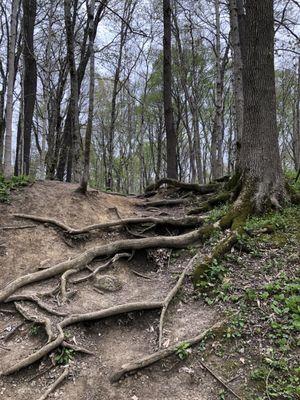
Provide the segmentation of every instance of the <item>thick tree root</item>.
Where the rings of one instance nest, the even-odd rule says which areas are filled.
[[[47,269],[28,274],[17,278],[0,291],[0,302],[3,302],[17,290],[29,284],[51,278],[58,275],[62,274],[68,270],[73,269],[82,270],[88,264],[98,257],[112,255],[122,251],[128,251],[145,249],[150,248],[183,248],[192,243],[198,240],[208,238],[216,228],[212,225],[207,225],[188,233],[177,236],[160,236],[141,239],[129,239],[116,241],[112,243],[93,247],[89,249],[70,260],[65,261]]]
[[[167,178],[162,178],[164,179],[161,179],[155,183],[148,186],[145,190],[146,193],[154,191],[159,189],[163,184],[170,186],[176,187],[190,191],[196,192],[200,194],[206,194],[215,192],[219,189],[221,185],[218,183],[213,183],[204,185],[200,185],[195,183],[187,183]]]
[[[154,207],[175,206],[189,204],[190,202],[190,200],[186,198],[180,198],[176,199],[166,199],[150,201],[144,202],[146,203],[139,204],[139,206],[144,207]]]
[[[66,377],[67,379],[67,377],[69,373],[69,367],[66,367],[64,371],[53,383],[39,399],[40,400],[45,400],[49,395],[49,394],[53,393],[56,388],[63,382]]]
[[[218,206],[227,202],[231,197],[231,193],[229,192],[222,192],[201,203],[200,203],[198,207],[190,210],[187,214],[190,215],[200,214],[200,213],[212,210],[215,206]]]
[[[167,348],[168,349],[159,350],[138,360],[133,361],[123,365],[118,371],[111,375],[110,379],[111,383],[119,381],[121,377],[128,373],[144,368],[177,352],[178,348],[187,343],[191,346],[200,342],[209,333],[221,327],[226,321],[224,320],[217,323],[197,336],[184,340],[173,345]]]
[[[57,329],[59,333],[55,339],[45,345],[40,349],[7,369],[6,371],[1,371],[0,375],[10,375],[30,365],[39,360],[63,344],[64,340],[64,334],[63,329],[73,324],[83,322],[85,321],[98,320],[105,318],[130,312],[155,309],[161,308],[163,306],[163,302],[138,302],[136,303],[129,303],[108,308],[103,310],[81,314],[74,314],[69,316],[59,323],[57,325]]]
[[[131,225],[138,225],[150,223],[154,225],[159,225],[184,228],[192,228],[201,226],[204,220],[199,217],[169,218],[144,217],[132,218],[120,218],[119,220],[98,224],[86,226],[82,228],[76,229],[66,225],[60,221],[54,219],[31,215],[23,214],[14,214],[15,217],[32,220],[33,221],[51,225],[56,227],[60,229],[66,233],[70,235],[78,235],[91,232],[97,230],[103,230],[111,228],[116,227]],[[143,203],[142,206],[148,206],[152,203],[150,202],[146,203]],[[173,200],[166,200],[171,202],[175,200]],[[179,199],[175,199],[176,201]]]

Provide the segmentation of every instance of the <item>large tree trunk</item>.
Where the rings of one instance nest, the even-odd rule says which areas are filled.
[[[163,14],[164,26],[163,49],[163,90],[164,104],[165,126],[166,131],[167,153],[167,177],[177,179],[177,161],[176,154],[177,142],[173,118],[172,97],[172,70],[171,41],[171,9],[170,0],[163,0]]]
[[[244,206],[248,201],[247,210],[251,212],[255,211],[260,212],[273,206],[279,207],[285,199],[284,179],[280,160],[276,119],[276,105],[274,59],[274,33],[273,0],[258,1],[254,0],[246,0],[245,29],[245,40],[243,53],[243,78],[244,112],[243,135],[241,141],[241,155],[239,173],[241,177],[242,187],[240,198]]]
[[[29,174],[30,166],[31,135],[33,116],[36,98],[37,78],[37,73],[36,62],[34,52],[34,30],[36,14],[36,0],[23,0],[23,22],[24,40],[23,47],[24,69],[24,78],[23,82],[24,88],[24,113],[23,111],[24,119],[24,131],[23,135],[24,139],[24,152],[23,156],[24,168],[24,172],[27,176]]]
[[[17,17],[19,2],[18,0],[12,0],[11,11],[10,33],[9,42],[9,52],[8,69],[7,90],[6,113],[6,130],[4,150],[4,177],[9,178],[13,175],[12,158],[12,128],[13,106],[13,95],[15,72],[15,51],[17,23]]]

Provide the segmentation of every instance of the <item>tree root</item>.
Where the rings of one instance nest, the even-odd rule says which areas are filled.
[[[67,377],[69,373],[69,367],[66,367],[64,371],[53,383],[39,399],[40,400],[45,400],[49,395],[50,394],[56,389],[65,378],[67,378]]]
[[[75,284],[80,283],[84,281],[88,280],[96,276],[97,273],[105,269],[109,266],[113,264],[122,258],[128,258],[128,260],[131,256],[131,254],[127,253],[121,253],[114,256],[114,257],[104,264],[99,266],[92,272],[86,276],[81,278],[75,279],[77,280],[72,280],[71,283]]]
[[[200,334],[196,336],[177,343],[167,348],[168,349],[159,350],[138,360],[133,361],[123,365],[120,370],[111,375],[110,379],[111,383],[119,381],[121,377],[130,372],[136,371],[140,369],[144,368],[177,352],[178,348],[187,343],[191,346],[200,342],[209,333],[221,327],[226,321],[224,320],[215,324],[211,327]]]
[[[190,203],[189,199],[185,198],[180,198],[176,199],[166,199],[150,201],[144,202],[146,203],[139,204],[139,206],[144,207],[156,207],[173,206],[189,204]]]
[[[52,327],[50,319],[44,316],[42,317],[38,317],[40,316],[30,314],[30,311],[26,310],[22,305],[22,304],[15,302],[14,304],[19,313],[24,317],[24,319],[31,321],[38,324],[43,325],[47,334],[48,338],[47,344],[48,343],[53,340],[54,334],[52,330]]]
[[[49,306],[39,298],[37,294],[22,294],[18,295],[13,295],[4,300],[6,302],[4,303],[20,301],[24,300],[25,301],[29,301],[37,304],[41,309],[46,311],[50,314],[63,317],[67,315],[66,313],[59,311],[56,310]],[[39,294],[42,295],[44,294]]]
[[[57,329],[59,333],[55,339],[45,345],[37,351],[10,367],[5,371],[1,371],[0,375],[9,375],[18,371],[30,365],[39,360],[63,344],[65,338],[63,330],[64,328],[73,324],[86,321],[97,320],[121,314],[136,311],[147,310],[161,308],[164,304],[161,302],[139,302],[135,303],[129,303],[108,308],[103,310],[81,314],[74,314],[67,317],[57,324]]]
[[[80,269],[70,269],[63,273],[61,277],[61,290],[62,304],[64,304],[67,300],[68,297],[66,285],[67,285],[67,278],[71,275],[73,275],[80,271],[78,270]]]
[[[195,287],[199,286],[199,285],[203,284],[204,275],[208,270],[211,266],[214,260],[220,260],[225,254],[229,252],[236,243],[238,239],[238,232],[233,231],[220,240],[214,248],[211,254],[205,258],[204,262],[197,264],[193,272],[193,277],[192,279]]]
[[[176,284],[166,297],[163,303],[163,307],[161,313],[159,325],[159,347],[160,349],[162,345],[163,331],[163,327],[165,314],[169,305],[172,300],[176,295],[180,288],[187,273],[190,268],[194,263],[198,255],[195,255],[189,262],[181,274]]]
[[[155,183],[148,186],[145,190],[146,193],[149,192],[157,190],[163,185],[165,184],[169,186],[177,187],[183,189],[196,192],[200,194],[206,194],[215,192],[220,188],[220,184],[216,183],[207,184],[205,185],[201,185],[194,183],[187,183],[167,178],[162,178],[164,179],[161,179]]]
[[[200,203],[198,207],[194,209],[192,209],[186,214],[191,215],[200,214],[200,213],[212,210],[214,207],[225,203],[231,198],[231,193],[229,192],[222,192],[201,203]]]
[[[97,230],[103,230],[115,227],[131,225],[138,225],[150,223],[156,225],[162,225],[176,227],[187,228],[200,227],[203,223],[203,219],[198,217],[170,218],[143,217],[133,218],[120,218],[119,220],[98,224],[89,225],[82,228],[76,229],[66,225],[60,221],[54,219],[31,215],[23,214],[14,214],[15,217],[32,220],[33,221],[51,225],[56,227],[60,229],[64,232],[70,235],[78,235],[91,232]],[[161,200],[164,202],[173,202],[181,199],[173,199],[171,200]],[[142,206],[148,206],[152,203],[150,202],[146,203],[143,203]],[[186,199],[183,200],[187,201]]]
[[[121,251],[136,250],[151,248],[183,248],[192,243],[198,240],[208,238],[216,228],[214,225],[207,225],[188,233],[177,236],[161,236],[138,239],[129,239],[116,241],[108,244],[92,247],[70,260],[65,261],[58,264],[45,270],[37,271],[17,278],[0,291],[0,302],[7,300],[14,292],[28,284],[51,278],[72,269],[82,270],[88,264],[96,258],[102,256],[107,256],[115,254]]]

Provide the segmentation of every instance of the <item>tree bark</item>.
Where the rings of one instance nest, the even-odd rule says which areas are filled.
[[[166,135],[167,151],[167,178],[177,179],[177,162],[176,153],[177,141],[173,118],[172,95],[172,64],[171,41],[171,7],[170,0],[163,0],[163,14],[164,26],[163,49],[163,87],[164,109]]]
[[[12,128],[13,106],[13,91],[14,87],[15,67],[15,51],[17,24],[17,16],[19,4],[19,0],[13,0],[11,6],[10,36],[9,39],[9,52],[8,69],[7,90],[6,113],[6,131],[4,149],[4,177],[9,178],[13,175],[12,158]]]
[[[91,0],[88,11],[89,25],[89,37],[90,59],[90,63],[89,90],[89,100],[88,119],[85,138],[84,161],[84,167],[79,190],[86,194],[89,177],[90,157],[90,151],[92,134],[93,126],[94,102],[94,92],[95,68],[94,45],[94,38],[93,34],[94,28],[94,16],[95,0]]]
[[[274,31],[273,0],[258,1],[254,0],[246,0],[245,28],[244,49],[242,50],[243,62],[243,78],[244,112],[243,134],[241,142],[241,156],[239,173],[241,174],[243,183],[243,203],[248,202],[247,208],[262,211],[273,206],[278,207],[285,199],[284,183],[279,151],[276,115],[275,75],[274,66]]]
[[[240,39],[238,16],[238,4],[242,0],[229,0],[230,16],[230,38],[233,55],[233,82],[234,100],[235,122],[236,137],[235,154],[235,161],[237,168],[239,163],[239,155],[242,135],[243,125],[243,116],[244,100],[243,93],[242,70],[243,67],[242,62],[242,57]],[[239,10],[241,7],[239,5]]]
[[[300,170],[300,55],[298,58],[297,86],[296,91],[295,113],[294,131],[293,136],[293,151],[294,163],[296,172]]]
[[[30,166],[31,135],[33,116],[36,98],[37,80],[37,70],[34,52],[34,31],[37,5],[36,4],[36,0],[23,0],[23,32],[24,30],[23,42],[24,78],[23,82],[24,88],[24,113],[23,111],[24,119],[23,127],[24,149],[23,158],[24,168],[24,172],[27,176],[29,174]]]

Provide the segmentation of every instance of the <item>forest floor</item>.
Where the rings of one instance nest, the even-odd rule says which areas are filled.
[[[179,349],[178,353],[124,378],[117,383],[111,384],[108,377],[123,364],[157,350],[159,311],[133,312],[114,317],[72,325],[64,331],[69,341],[92,351],[93,356],[70,351],[60,355],[58,350],[41,361],[12,375],[0,377],[0,398],[4,400],[38,399],[57,378],[65,367],[54,362],[69,362],[69,376],[48,398],[70,400],[114,399],[119,400],[194,400],[235,399],[211,373],[209,369],[244,399],[300,399],[297,360],[299,354],[296,345],[299,322],[300,209],[292,206],[281,213],[249,221],[249,228],[258,227],[271,222],[276,228],[274,234],[267,234],[241,241],[222,261],[213,265],[200,292],[194,290],[189,276],[185,277],[184,285],[167,310],[163,341],[163,348],[186,338],[197,335],[225,317],[229,321],[223,328],[206,338],[199,344],[187,349]],[[115,220],[117,209],[122,218],[137,216],[182,216],[186,213],[183,206],[144,209],[138,206],[146,200],[94,191],[90,191],[86,197],[74,192],[76,185],[45,181],[12,192],[9,203],[0,205],[0,227],[30,225],[29,228],[0,230],[0,288],[20,276],[71,258],[92,246],[130,237],[128,231],[119,229],[93,234],[88,241],[62,240],[62,236],[52,227],[16,219],[13,213],[23,213],[54,218],[76,228],[90,224]],[[71,286],[76,289],[66,304],[60,306],[53,297],[52,306],[71,314],[99,310],[123,303],[142,301],[162,301],[174,285],[187,262],[197,252],[206,255],[221,234],[217,233],[205,244],[197,243],[185,250],[145,250],[136,252],[131,261],[118,261],[109,269],[99,274],[117,276],[122,285],[121,290],[102,293],[96,291],[90,281]],[[47,338],[42,328],[36,324],[24,321],[14,310],[11,304],[4,304],[0,309],[0,351],[1,369],[44,345]],[[31,291],[44,291],[56,285],[57,277],[29,287]],[[213,222],[225,211],[223,206],[206,216]],[[93,267],[104,262],[95,259]]]

